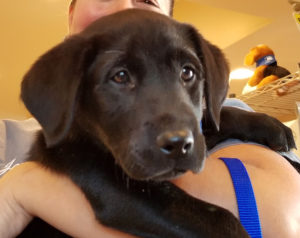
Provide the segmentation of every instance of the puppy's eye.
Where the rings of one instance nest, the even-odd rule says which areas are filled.
[[[120,84],[124,84],[128,83],[130,79],[128,73],[125,71],[120,71],[116,73],[112,78],[112,80],[116,83]]]
[[[181,75],[180,75],[182,80],[187,83],[193,80],[194,80],[195,76],[195,70],[190,66],[184,66],[181,71]]]

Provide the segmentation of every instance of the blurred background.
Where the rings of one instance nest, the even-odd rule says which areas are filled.
[[[279,65],[284,67],[292,73],[299,71],[298,64],[300,60],[300,33],[292,16],[292,8],[287,0],[253,0],[249,1],[231,0],[176,0],[174,16],[177,20],[193,24],[197,27],[204,37],[221,48],[224,52],[231,65],[231,70],[244,69],[250,70],[250,75],[256,67],[247,67],[243,65],[244,58],[251,48],[259,44],[266,44],[273,50]],[[37,57],[53,46],[62,41],[68,33],[67,13],[69,0],[22,0],[8,1],[0,0],[0,27],[1,31],[0,44],[0,118],[24,119],[30,116],[19,99],[20,83],[24,74]],[[283,109],[290,109],[284,111],[285,115],[280,115],[282,109],[274,110],[278,114],[273,114],[292,128],[297,139],[297,144],[300,149],[299,136],[299,122],[296,101],[300,101],[300,90],[294,86],[293,92],[285,97],[275,98],[271,90],[263,96],[269,98]],[[230,80],[230,94],[240,97],[247,83],[249,75],[243,76],[233,74]],[[272,114],[272,110],[266,110],[270,108],[267,103],[263,103],[266,108],[254,108]],[[261,98],[254,94],[254,103],[261,102]]]

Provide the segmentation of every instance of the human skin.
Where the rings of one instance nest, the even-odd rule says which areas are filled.
[[[223,207],[231,211],[238,218],[238,213],[236,199],[234,190],[230,175],[224,163],[217,158],[223,157],[234,158],[238,158],[242,161],[248,172],[252,184],[256,199],[262,228],[263,237],[285,237],[292,238],[300,237],[300,205],[299,201],[300,191],[300,177],[297,171],[281,156],[277,153],[263,146],[248,144],[240,144],[220,149],[207,158],[205,168],[203,172],[197,175],[189,173],[172,182],[193,196]]]
[[[281,237],[296,238],[300,237],[300,176],[292,166],[283,158],[275,152],[258,145],[242,144],[223,148],[214,153],[207,158],[204,170],[198,174],[187,173],[172,182],[194,197],[219,205],[230,211],[238,218],[236,199],[231,179],[227,169],[222,161],[217,158],[222,157],[239,158],[244,164],[250,176],[256,197],[264,238]],[[0,200],[4,201],[0,205],[1,214],[0,219],[0,238],[13,237],[17,234],[29,223],[33,216],[37,216],[66,233],[74,237],[90,238],[97,237],[110,238],[133,237],[104,226],[97,222],[90,205],[81,191],[69,178],[46,169],[33,162],[27,162],[9,171],[0,181]]]
[[[300,221],[299,215],[300,211],[298,199],[300,194],[300,182],[299,176],[286,160],[273,151],[259,146],[249,145],[237,145],[222,149],[213,154],[207,159],[204,171],[197,175],[188,173],[172,182],[195,197],[220,205],[229,210],[238,217],[236,201],[230,176],[223,162],[216,158],[221,157],[235,157],[240,159],[244,162],[252,181],[257,201],[264,237],[300,237],[299,227]],[[0,237],[14,237],[29,223],[33,216],[37,216],[72,236],[86,238],[101,237],[105,238],[134,237],[103,226],[96,221],[91,207],[78,187],[71,182],[69,178],[54,173],[33,162],[27,162],[15,168],[6,174],[0,181],[0,209],[1,213],[0,220]],[[100,17],[128,8],[137,7],[156,11],[167,15],[169,11],[167,0],[153,1],[152,3],[159,4],[154,6],[144,1],[132,0],[77,0],[76,5],[69,8],[69,18],[70,34],[79,33],[89,24]]]
[[[75,34],[80,32],[84,29],[91,23],[97,19],[110,14],[123,10],[133,8],[137,8],[149,10],[158,12],[162,14],[168,15],[170,11],[169,7],[171,2],[168,0],[151,0],[147,1],[143,0],[76,0],[75,5],[71,5],[69,9],[69,34]]]
[[[38,216],[48,223],[52,225],[73,237],[91,238],[96,237],[110,238],[117,237],[128,238],[133,236],[128,235],[101,225],[95,218],[94,214],[90,205],[81,191],[70,179],[65,176],[57,174],[45,168],[34,162],[26,162],[16,167],[7,173],[0,180],[0,208],[1,212],[0,219],[0,238],[7,238],[14,237],[20,233],[32,219],[34,216]]]

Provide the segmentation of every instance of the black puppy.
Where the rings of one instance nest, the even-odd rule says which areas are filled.
[[[228,86],[228,66],[220,50],[201,37],[193,27],[179,23],[163,15],[143,10],[126,10],[97,21],[80,34],[70,38],[41,57],[26,75],[22,84],[22,98],[29,111],[36,117],[43,129],[30,153],[29,160],[35,160],[54,171],[68,175],[82,190],[91,204],[98,220],[106,225],[140,237],[180,238],[207,237],[248,237],[238,220],[228,211],[214,205],[195,199],[165,180],[174,178],[189,170],[196,173],[202,170],[206,149],[204,136],[200,132],[200,122],[203,116],[203,104],[206,108],[203,123],[211,128],[219,128],[221,106],[226,95]],[[61,233],[47,228],[36,219],[19,237],[66,237]],[[287,129],[275,121],[276,126],[285,138],[274,146],[293,147],[293,140]],[[232,115],[236,115],[236,109],[224,110],[225,114]],[[236,134],[244,135],[238,127]],[[246,119],[251,116],[241,113]]]

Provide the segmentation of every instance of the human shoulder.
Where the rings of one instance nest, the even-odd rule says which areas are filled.
[[[290,165],[288,161],[277,153],[263,146],[247,144],[241,144],[224,148],[214,153],[210,159],[216,160],[217,158],[222,157],[238,158],[242,161],[248,172],[254,191],[261,221],[262,229],[264,237],[299,237],[300,233],[300,207],[299,203],[300,191],[300,176],[294,168]]]

